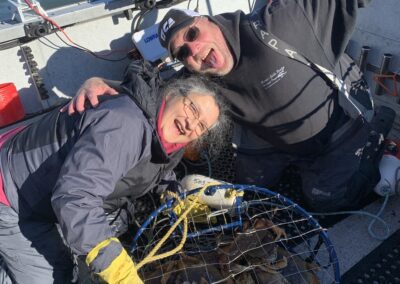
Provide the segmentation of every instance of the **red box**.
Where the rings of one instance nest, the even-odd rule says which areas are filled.
[[[24,109],[15,86],[13,83],[5,83],[0,85],[0,127],[2,127],[13,123],[23,118],[24,118],[25,114]]]

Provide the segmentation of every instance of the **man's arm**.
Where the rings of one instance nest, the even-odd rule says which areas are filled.
[[[159,70],[152,66],[149,62],[141,60],[137,60],[130,63],[125,71],[125,78],[123,82],[109,80],[98,77],[91,78],[85,81],[69,104],[63,107],[60,111],[63,112],[67,111],[70,115],[77,111],[81,113],[85,110],[87,101],[92,107],[97,107],[99,103],[99,96],[106,95],[116,95],[120,93],[126,93],[126,88],[128,85],[131,90],[135,89],[135,77],[139,78],[143,81],[144,80],[150,87],[153,84],[159,84],[161,79],[160,79],[158,74]]]
[[[117,95],[119,92],[119,88],[120,82],[116,81],[108,80],[98,77],[92,77],[84,82],[70,102],[59,111],[63,112],[68,111],[69,116],[70,115],[77,111],[81,113],[85,110],[85,103],[88,101],[92,107],[97,107],[99,103],[98,97],[104,95]]]

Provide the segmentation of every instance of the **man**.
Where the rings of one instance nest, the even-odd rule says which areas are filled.
[[[232,117],[241,127],[237,128],[237,182],[271,186],[277,182],[284,168],[291,164],[298,166],[301,174],[305,199],[314,210],[330,211],[359,205],[361,198],[367,194],[379,180],[377,165],[380,156],[371,147],[371,140],[381,140],[371,129],[370,123],[373,116],[373,103],[367,86],[358,67],[344,52],[354,27],[359,8],[364,7],[370,0],[332,0],[328,1],[310,0],[272,0],[257,13],[246,15],[240,11],[212,16],[204,16],[181,10],[170,10],[159,24],[160,43],[191,72],[210,75],[224,85],[224,95],[230,104]],[[97,89],[104,88],[101,79],[97,78],[85,83],[75,103],[87,99],[96,104]],[[82,110],[83,103],[69,105],[69,111]]]

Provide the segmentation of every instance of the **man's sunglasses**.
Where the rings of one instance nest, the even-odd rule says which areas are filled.
[[[191,56],[191,51],[187,44],[183,44],[173,56],[180,61],[184,61],[190,54]],[[198,38],[200,31],[196,26],[191,26],[187,31],[184,36],[184,40],[187,42],[192,42],[194,41]]]

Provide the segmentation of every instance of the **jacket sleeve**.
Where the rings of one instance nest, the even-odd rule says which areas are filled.
[[[107,79],[103,79],[104,82],[110,87],[114,89],[118,92],[121,92],[122,90],[121,86],[120,86],[122,82],[120,81],[111,80]]]
[[[173,170],[166,172],[166,173],[157,186],[154,191],[157,194],[161,194],[167,191],[178,192],[180,191],[179,184],[176,179],[176,176]]]
[[[340,57],[344,52],[354,29],[359,8],[366,6],[371,0],[274,0],[269,4],[265,10],[264,19],[271,32],[291,45],[305,56],[314,62],[330,69],[335,67]]]
[[[51,198],[52,205],[67,243],[76,254],[85,255],[100,242],[112,236],[111,229],[107,223],[105,213],[102,207],[105,198],[112,193],[117,182],[129,169],[133,168],[145,153],[145,149],[150,143],[151,131],[144,118],[128,116],[128,111],[133,112],[131,101],[128,97],[123,97],[105,102],[98,109],[87,111],[81,121],[80,135],[69,153],[62,167]],[[114,106],[117,102],[124,107],[113,108],[110,104]]]

